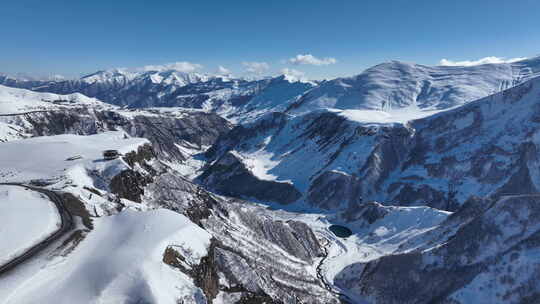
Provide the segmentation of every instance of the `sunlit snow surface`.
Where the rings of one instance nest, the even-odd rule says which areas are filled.
[[[315,109],[334,108],[345,110],[372,110],[389,112],[413,106],[425,110],[440,110],[452,108],[501,91],[540,75],[540,62],[537,57],[532,59],[506,64],[489,64],[467,67],[430,66],[394,61],[383,63],[370,68],[353,77],[339,78],[325,82],[306,93],[300,106],[292,112],[305,113]]]
[[[193,284],[190,278],[162,262],[164,252],[167,246],[192,249],[181,253],[197,263],[201,257],[205,255],[210,238],[209,234],[180,214],[167,210],[157,210],[146,212],[136,212],[128,210],[116,215],[94,219],[95,228],[86,237],[68,256],[54,256],[39,260],[40,264],[31,263],[9,277],[3,279],[0,285],[0,303],[117,303],[177,303],[176,300],[186,297],[196,303],[203,303],[204,296]],[[194,298],[198,298],[201,302],[195,302]]]
[[[25,252],[29,248],[43,240],[56,231],[60,225],[60,219],[56,207],[45,195],[16,186],[8,186],[0,185],[0,265],[5,263]]]
[[[67,95],[62,95],[50,93],[43,93],[22,89],[7,87],[0,84],[0,115],[5,114],[14,114],[27,112],[31,111],[48,110],[56,108],[60,106],[77,106],[112,107],[105,104],[94,98],[91,98],[79,93],[75,93]]]
[[[103,160],[102,151],[109,149],[115,149],[122,153],[136,151],[138,146],[149,142],[145,139],[137,138],[124,138],[124,132],[108,132],[99,134],[87,136],[69,135],[47,136],[7,142],[2,144],[0,151],[0,182],[26,182],[36,179],[63,179],[67,178],[76,179],[84,178],[87,170],[107,170],[108,175],[112,176],[120,170],[127,168],[121,159],[107,161]],[[70,160],[79,157],[78,159]]]
[[[350,110],[328,109],[331,112],[335,112],[349,120],[369,125],[370,124],[383,124],[406,123],[412,120],[423,118],[443,111],[445,110],[423,110],[413,106],[412,107],[389,111],[367,110]]]

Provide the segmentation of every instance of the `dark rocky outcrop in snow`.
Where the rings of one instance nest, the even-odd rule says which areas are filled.
[[[144,186],[150,182],[151,182],[151,178],[140,173],[132,170],[124,170],[117,175],[112,178],[110,185],[110,191],[115,194],[122,198],[137,202],[141,202],[141,197],[144,193]]]
[[[263,201],[271,201],[286,204],[292,203],[301,197],[301,193],[290,183],[260,179],[250,171],[242,160],[232,153],[227,153],[206,169],[199,179],[201,181],[211,189],[225,195],[230,196],[253,198]]]
[[[307,271],[305,267],[312,268],[316,258],[322,257],[323,251],[319,242],[309,227],[304,223],[295,221],[283,222],[264,217],[260,210],[245,207],[243,203],[228,202],[222,209],[226,211],[227,217],[222,211],[209,218],[204,225],[220,242],[217,246],[215,254],[216,271],[225,278],[226,285],[220,284],[220,289],[227,291],[239,290],[250,295],[266,296],[280,303],[338,303],[334,296],[321,286],[315,274]]]
[[[215,197],[203,189],[199,186],[194,184],[180,176],[171,172],[167,172],[156,177],[152,183],[146,187],[146,194],[145,199],[146,203],[154,207],[163,207],[185,215],[192,221],[197,224],[202,226],[202,221],[208,218],[211,214],[211,210],[219,206]]]
[[[132,168],[130,169],[124,170],[111,178],[108,189],[119,197],[140,203],[145,191],[145,187],[159,174],[164,173],[166,169],[156,161],[156,154],[151,145],[146,144],[141,146],[135,151],[130,152],[123,156],[124,161]]]
[[[361,182],[358,177],[349,175],[338,171],[326,171],[315,179],[310,186],[307,199],[313,206],[325,209],[341,208],[348,207],[348,208],[359,205],[362,201],[361,194]]]

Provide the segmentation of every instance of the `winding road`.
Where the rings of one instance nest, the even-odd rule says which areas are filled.
[[[65,203],[60,195],[53,191],[18,183],[0,183],[0,185],[17,186],[29,189],[33,191],[39,192],[45,195],[55,204],[61,219],[61,224],[60,228],[44,240],[29,248],[26,252],[6,263],[0,266],[0,277],[34,256],[47,247],[73,228],[73,216],[65,207]]]

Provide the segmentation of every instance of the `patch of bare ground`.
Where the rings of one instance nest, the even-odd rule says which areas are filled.
[[[90,214],[84,205],[84,203],[80,201],[77,197],[70,193],[62,193],[62,197],[65,203],[65,207],[71,215],[80,217],[84,226],[89,230],[93,230],[93,222]]]
[[[220,286],[217,271],[218,266],[214,260],[214,251],[220,244],[214,239],[212,239],[209,247],[207,256],[202,257],[198,265],[188,265],[184,256],[171,246],[167,247],[163,255],[163,262],[168,265],[179,270],[193,278],[194,284],[202,290],[209,304],[212,304],[214,300],[219,292],[234,293],[241,292],[243,296],[234,304],[281,304],[282,302],[273,299],[265,293],[256,293],[250,292],[241,286],[229,287]],[[192,269],[188,269],[185,265],[189,266]],[[183,303],[180,299],[178,303]]]
[[[68,255],[73,251],[86,236],[90,230],[82,229],[77,229],[65,240],[62,243],[58,248],[56,248],[54,255],[66,257]]]
[[[76,197],[70,193],[63,193],[61,195],[64,202],[64,206],[71,215],[76,217],[80,217],[85,229],[77,229],[72,232],[71,233],[54,252],[54,256],[62,256],[64,257],[70,254],[84,239],[89,232],[94,228],[92,219],[90,214],[82,202]]]

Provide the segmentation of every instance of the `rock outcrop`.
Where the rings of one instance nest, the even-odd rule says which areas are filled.
[[[315,179],[311,185],[307,195],[307,199],[313,206],[324,209],[332,209],[336,208],[340,209],[345,207],[350,208],[357,206],[362,202],[361,191],[361,183],[358,177],[349,175],[339,171],[326,171]]]
[[[199,179],[201,181],[211,189],[225,195],[238,197],[253,198],[263,201],[278,202],[284,204],[288,204],[293,202],[300,198],[301,194],[291,183],[260,179],[252,173],[242,159],[233,153],[229,152],[224,155],[205,170]]]
[[[206,295],[211,304],[218,293],[221,298],[231,298],[230,303],[254,303],[258,300],[274,303],[339,303],[335,296],[322,287],[316,275],[314,265],[324,254],[321,244],[309,226],[299,221],[284,221],[273,219],[268,210],[243,201],[228,199],[210,194],[200,187],[173,174],[163,174],[156,178],[153,183],[146,187],[145,201],[152,206],[164,207],[184,214],[210,232],[214,238],[207,256],[192,270],[177,268],[191,275]],[[169,253],[169,265],[182,264],[180,257],[174,258],[175,254]]]

